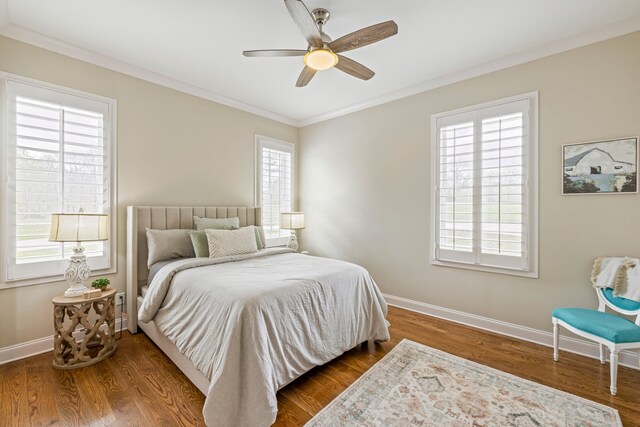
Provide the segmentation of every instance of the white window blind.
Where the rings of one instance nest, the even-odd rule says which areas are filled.
[[[434,222],[433,259],[435,263],[485,267],[492,269],[506,269],[537,274],[535,254],[537,249],[536,216],[537,202],[535,168],[537,153],[534,122],[535,116],[535,96],[532,94],[433,116],[434,136]]]
[[[76,93],[70,93],[33,84],[7,79],[5,84],[7,133],[4,145],[5,152],[7,237],[6,246],[6,279],[11,281],[59,275],[65,271],[74,243],[48,242],[52,212],[78,212],[81,207],[85,212],[111,213],[112,148],[111,131],[113,104]],[[83,242],[92,271],[110,268],[110,242]]]
[[[257,188],[256,204],[262,207],[262,223],[267,241],[270,246],[285,244],[290,236],[290,231],[280,229],[280,212],[292,212],[293,206],[294,144],[258,136],[257,141],[256,166]]]

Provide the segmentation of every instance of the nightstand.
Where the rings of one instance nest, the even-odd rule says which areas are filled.
[[[111,355],[116,350],[115,333],[115,289],[107,289],[99,296],[92,298],[58,296],[52,299],[55,311],[53,316],[55,333],[54,338],[54,352],[53,367],[60,369],[70,369],[82,367],[96,363]],[[78,342],[73,335],[78,325],[82,326],[84,333],[82,341]],[[100,328],[106,324],[106,331]]]

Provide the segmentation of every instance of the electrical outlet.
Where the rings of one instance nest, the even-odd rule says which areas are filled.
[[[121,306],[121,305],[126,304],[126,292],[116,293],[116,302],[115,300],[116,305]]]

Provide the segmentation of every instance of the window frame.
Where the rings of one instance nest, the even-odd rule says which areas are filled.
[[[526,93],[431,115],[431,180],[430,193],[431,203],[430,207],[431,219],[430,263],[434,265],[533,278],[539,278],[539,166],[538,91]],[[439,223],[439,205],[438,201],[439,187],[439,156],[440,152],[438,130],[438,120],[451,116],[465,114],[476,113],[480,110],[514,102],[527,100],[529,104],[529,110],[527,126],[529,132],[528,147],[526,158],[527,172],[526,185],[528,195],[525,225],[528,231],[527,268],[522,269],[471,262],[463,260],[447,260],[439,259],[438,254],[439,235],[438,231]],[[474,158],[474,170],[476,169],[478,160]]]
[[[283,151],[290,151],[292,159],[291,164],[291,192],[290,196],[291,202],[291,211],[295,211],[296,203],[296,192],[297,170],[296,145],[291,142],[280,140],[262,135],[255,134],[255,141],[254,192],[254,204],[262,208],[262,149],[265,144]],[[267,247],[281,246],[285,246],[289,239],[289,234],[286,236],[271,238],[267,237],[265,243]],[[263,226],[264,226],[263,218],[260,219]],[[261,214],[264,215],[264,208]]]
[[[8,151],[9,125],[8,127],[10,106],[7,83],[11,81],[41,89],[58,92],[65,96],[71,96],[107,104],[107,113],[105,129],[107,133],[104,138],[108,140],[109,184],[109,203],[108,210],[110,231],[108,240],[104,243],[108,245],[107,256],[107,264],[106,268],[92,269],[90,277],[117,273],[117,104],[117,100],[74,89],[18,75],[0,71],[0,132],[2,157],[0,161],[0,198],[2,205],[0,212],[0,227],[4,236],[13,235],[8,228],[13,224],[9,217],[10,211],[8,200],[11,194],[7,189],[8,181],[8,174],[11,168],[7,168],[6,162]],[[0,242],[0,289],[11,288],[54,282],[65,281],[64,272],[68,264],[68,258],[61,260],[61,272],[53,274],[35,274],[29,277],[8,278],[9,269],[8,260],[9,251],[12,246],[10,239],[6,238]]]

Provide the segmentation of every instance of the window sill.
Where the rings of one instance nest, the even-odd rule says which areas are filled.
[[[447,267],[470,270],[499,274],[517,276],[535,279],[540,278],[537,269],[529,271],[520,270],[505,268],[473,264],[458,262],[435,260],[431,260],[431,264],[437,266]]]
[[[6,280],[0,283],[0,291],[4,289],[9,289],[29,286],[42,284],[59,283],[66,283],[66,281],[63,274],[59,275],[34,278],[13,280],[9,281]],[[117,268],[111,267],[112,268],[91,271],[89,278],[93,277],[113,274],[117,273]]]

